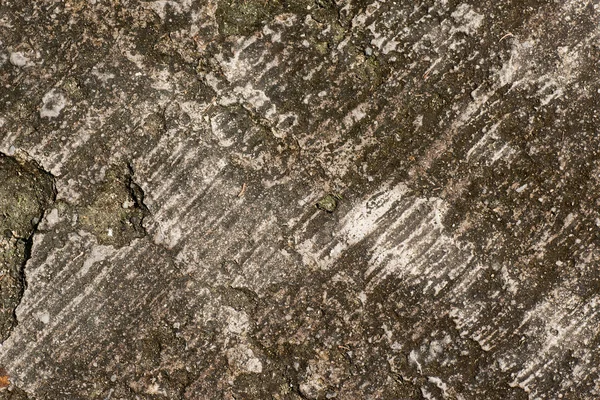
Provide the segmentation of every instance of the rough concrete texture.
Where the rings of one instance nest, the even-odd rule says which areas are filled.
[[[600,119],[599,114],[600,4],[590,0],[239,0],[63,0],[5,0],[0,5],[0,225],[6,233],[0,241],[2,320],[0,363],[12,382],[0,394],[7,399],[600,399],[600,248]]]

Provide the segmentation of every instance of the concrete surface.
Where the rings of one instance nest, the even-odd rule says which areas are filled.
[[[597,1],[315,0],[63,0],[5,0],[0,3],[0,239],[1,365],[1,399],[600,399],[600,264],[600,151],[599,118],[600,5]]]

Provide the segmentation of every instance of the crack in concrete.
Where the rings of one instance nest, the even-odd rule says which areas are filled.
[[[139,209],[142,211],[143,215],[140,221],[139,226],[143,231],[145,236],[149,236],[147,230],[143,223],[147,215],[152,215],[149,209],[144,202],[145,196],[145,192],[139,184],[135,182],[134,177],[135,171],[131,163],[127,162],[128,173],[126,177],[127,181],[127,185],[129,192],[130,196],[134,203],[134,207]]]

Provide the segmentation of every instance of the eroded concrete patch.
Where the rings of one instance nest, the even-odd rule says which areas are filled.
[[[40,168],[38,164],[27,159],[24,154],[12,158],[0,152],[0,233],[0,295],[0,345],[8,338],[18,322],[15,310],[20,303],[27,285],[27,273],[25,269],[26,264],[31,255],[33,236],[44,214],[55,198],[54,179],[50,174]],[[27,399],[26,393],[17,387],[12,387],[8,393],[1,393],[2,398],[15,399]]]
[[[0,190],[0,230],[2,234],[0,241],[2,261],[0,275],[0,293],[2,304],[2,313],[0,317],[0,343],[6,339],[17,322],[14,312],[20,301],[26,286],[26,274],[24,270],[25,263],[30,256],[32,243],[32,237],[45,211],[53,201],[55,195],[52,176],[43,170],[34,162],[17,157],[10,157],[0,152],[0,178],[2,182]]]

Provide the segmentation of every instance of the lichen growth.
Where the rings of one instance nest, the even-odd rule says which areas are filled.
[[[337,194],[327,194],[318,201],[316,205],[319,209],[326,211],[330,213],[334,212],[336,209],[338,205],[338,201],[341,200],[341,196]]]

